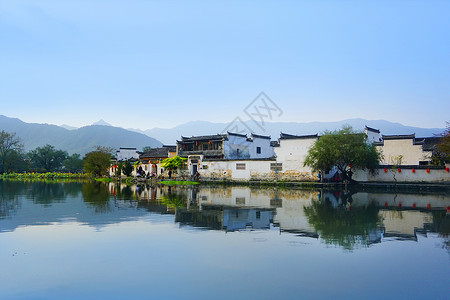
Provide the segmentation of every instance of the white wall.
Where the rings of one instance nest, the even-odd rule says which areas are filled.
[[[260,176],[264,176],[268,177],[273,176],[273,172],[270,171],[270,163],[274,161],[263,161],[241,160],[230,160],[228,161],[203,161],[201,166],[207,166],[207,169],[203,168],[199,170],[200,176],[203,178],[212,178],[234,180],[246,180],[255,179]],[[245,164],[245,170],[238,170],[236,166],[238,164]]]
[[[272,148],[270,144],[270,139],[257,137],[258,136],[252,136],[252,138],[253,142],[251,142],[250,153],[250,158],[252,159],[265,158],[269,158],[274,156],[275,155],[273,146]],[[257,152],[257,147],[261,147],[261,152],[259,155]]]
[[[368,143],[379,142],[381,141],[381,134],[377,132],[376,132],[366,129],[365,132],[367,136],[367,141]]]
[[[415,169],[413,173],[411,168],[407,168],[402,169],[400,166],[401,172],[398,172],[398,168],[393,172],[391,168],[387,168],[387,172],[385,172],[385,168],[376,169],[375,174],[372,174],[368,171],[359,170],[355,171],[353,175],[353,179],[357,181],[364,181],[387,182],[395,182],[394,175],[398,182],[416,182],[421,183],[425,182],[432,183],[446,183],[450,182],[450,174],[444,169],[429,169],[429,174],[426,168]]]
[[[292,139],[280,139],[280,147],[275,147],[274,150],[278,162],[283,164],[283,172],[290,171],[292,172],[307,173],[311,174],[311,168],[303,165],[308,151],[314,144],[318,140],[315,136],[314,138]]]
[[[234,135],[229,135],[229,136],[228,140],[225,140],[224,145],[225,158],[228,159],[246,159],[250,158],[250,152],[251,142],[247,141],[247,139],[248,138]]]
[[[431,151],[422,151],[422,145],[413,145],[413,138],[410,139],[394,139],[384,140],[384,146],[377,146],[377,150],[379,150],[384,156],[380,163],[381,164],[396,164],[396,158],[401,155],[403,156],[401,164],[404,165],[418,165],[420,161],[425,161],[430,160],[431,156]]]
[[[302,172],[290,170],[275,172],[271,170],[271,164],[277,162],[274,160],[229,160],[227,161],[204,161],[201,163],[202,167],[199,171],[201,178],[205,179],[212,178],[216,179],[239,180],[265,180],[304,181],[317,180],[317,175],[307,171]],[[245,170],[238,170],[236,167],[237,164],[245,164]],[[202,166],[207,166],[207,169],[206,169]]]
[[[119,151],[116,152],[116,157],[117,161],[123,161],[128,160],[133,158],[135,159],[139,159],[139,155],[136,149],[124,149],[120,148]]]

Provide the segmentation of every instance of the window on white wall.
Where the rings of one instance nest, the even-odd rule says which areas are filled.
[[[256,152],[257,154],[261,154],[261,147],[256,147]]]
[[[271,171],[282,171],[282,163],[271,163],[270,166]]]
[[[245,197],[236,197],[236,205],[245,205]]]
[[[246,170],[246,164],[244,163],[236,163],[236,170]]]

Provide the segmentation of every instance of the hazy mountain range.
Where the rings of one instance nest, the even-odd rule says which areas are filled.
[[[71,153],[77,153],[84,154],[94,149],[98,145],[112,147],[116,149],[120,147],[135,147],[139,150],[146,146],[158,147],[163,144],[173,145],[183,136],[191,136],[217,134],[228,131],[233,132],[245,130],[248,134],[252,132],[256,134],[270,135],[274,141],[279,138],[280,132],[299,135],[321,133],[327,130],[333,130],[341,128],[345,123],[358,130],[364,130],[366,125],[379,130],[385,135],[396,134],[410,134],[415,133],[417,137],[429,137],[443,132],[445,128],[424,128],[407,126],[382,120],[349,119],[336,122],[313,122],[307,123],[285,122],[278,122],[259,124],[252,121],[236,122],[232,124],[201,121],[188,122],[169,129],[155,128],[146,130],[134,129],[125,129],[113,126],[102,120],[85,127],[77,128],[66,125],[60,126],[46,124],[26,123],[18,119],[0,115],[0,129],[9,132],[14,132],[22,139],[26,152],[46,144],[52,145],[59,149],[65,150]]]
[[[45,124],[27,123],[15,118],[10,118],[0,115],[0,129],[10,133],[15,132],[16,136],[20,137],[24,145],[25,152],[47,144],[53,145],[57,149],[68,151],[69,154],[78,153],[83,155],[88,152],[94,150],[94,146],[105,146],[117,149],[121,147],[135,147],[140,151],[144,146],[159,147],[163,144],[159,141],[144,134],[131,131],[122,128],[102,125],[92,125],[70,130],[60,126]]]

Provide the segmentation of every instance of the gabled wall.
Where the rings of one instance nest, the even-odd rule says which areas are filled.
[[[119,161],[123,161],[131,159],[139,159],[139,154],[136,148],[120,148],[116,153],[116,160]]]
[[[423,151],[422,144],[416,144],[415,139],[412,134],[412,138],[388,138],[385,135],[382,145],[377,145],[377,149],[383,154],[383,158],[380,162],[380,164],[397,164],[397,157],[402,156],[401,165],[419,165],[419,161],[429,161],[431,158],[431,151]]]
[[[250,150],[250,158],[252,159],[267,158],[273,157],[275,155],[273,147],[270,144],[270,137],[268,138],[261,137],[254,135],[252,135],[252,140]],[[261,151],[261,153],[257,153],[257,148],[260,147]]]
[[[308,151],[314,144],[318,139],[317,137],[312,137],[310,138],[282,139],[279,140],[280,145],[279,147],[275,147],[274,150],[277,160],[277,162],[282,163],[282,172],[307,173],[311,174],[311,168],[303,165]]]
[[[250,157],[250,152],[251,142],[248,141],[246,136],[235,135],[229,134],[228,139],[224,143],[225,159],[249,159]]]

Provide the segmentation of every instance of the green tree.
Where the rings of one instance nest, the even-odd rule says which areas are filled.
[[[33,169],[38,171],[47,172],[52,172],[61,170],[64,161],[68,155],[67,151],[60,150],[56,150],[54,146],[48,144],[42,147],[38,147],[34,150],[30,151],[28,154]]]
[[[393,176],[395,183],[397,183],[397,180],[396,175],[398,172],[398,168],[402,165],[403,155],[399,155],[395,157],[391,157],[391,164],[392,166],[390,171]]]
[[[111,163],[111,154],[102,150],[97,150],[87,153],[83,159],[83,163],[84,169],[87,173],[91,174],[97,177],[100,177],[104,175],[107,175],[107,171]]]
[[[73,173],[82,172],[83,170],[83,161],[81,158],[80,154],[71,154],[73,155],[68,156],[63,163],[64,167],[64,170]]]
[[[355,131],[349,126],[345,126],[341,129],[333,132],[327,131],[319,139],[309,150],[303,165],[311,167],[315,171],[322,171],[336,167],[342,174],[345,180],[351,180],[351,168],[367,168],[371,171],[378,166],[381,155],[373,144],[367,143],[367,136],[363,133]]]
[[[447,127],[442,136],[441,142],[437,145],[437,155],[441,161],[445,162],[449,162],[450,160],[450,122],[447,122]]]
[[[124,175],[128,177],[131,176],[133,170],[133,166],[131,165],[130,161],[126,160],[123,166],[123,170],[122,170]]]
[[[20,138],[16,137],[16,133],[9,133],[2,130],[0,133],[0,175],[7,171],[15,169],[14,163],[16,162],[17,157],[21,155],[23,150],[23,145],[21,142]]]
[[[16,150],[18,151],[12,151],[8,154],[4,167],[5,172],[25,172],[30,170],[30,164],[29,160],[24,152],[20,150]]]
[[[184,168],[187,160],[187,158],[182,158],[178,156],[173,156],[175,157],[164,159],[161,166],[166,169],[175,171],[179,169]]]

